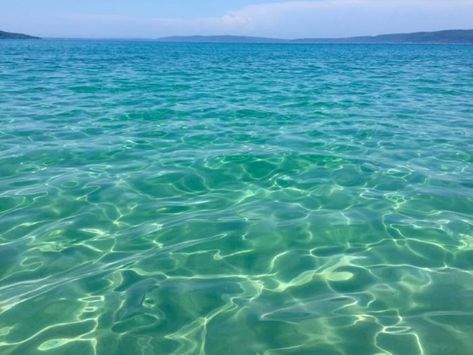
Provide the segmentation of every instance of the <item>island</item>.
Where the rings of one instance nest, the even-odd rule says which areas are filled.
[[[445,44],[473,44],[473,30],[443,30],[445,31],[405,33],[397,34],[386,34],[374,36],[364,36],[340,38],[312,38],[290,39],[285,39],[258,37],[238,36],[224,35],[226,36],[179,36],[159,38],[158,41],[163,42],[211,43],[292,43],[337,44],[341,43],[350,44]]]
[[[24,34],[18,33],[14,33],[2,31],[0,31],[0,40],[3,39],[41,39],[38,37],[32,36]]]

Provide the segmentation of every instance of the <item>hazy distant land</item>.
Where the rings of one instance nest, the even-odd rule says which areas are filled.
[[[0,39],[39,39],[39,37],[32,36],[24,34],[7,32],[3,31],[0,31]]]
[[[258,37],[236,36],[177,36],[160,38],[159,41],[164,42],[181,42],[204,43],[335,43],[357,43],[364,44],[368,43],[391,44],[473,44],[473,30],[448,30],[444,31],[407,33],[399,34],[387,34],[375,36],[365,36],[341,38],[317,38],[285,39]]]
[[[206,36],[175,36],[158,38],[157,41],[162,42],[210,43],[308,43],[321,44],[325,43],[330,44],[357,44],[368,44],[372,43],[385,44],[473,44],[473,30],[443,30],[445,31],[386,34],[374,36],[363,36],[340,38],[310,38],[288,39],[228,35]],[[0,31],[0,39],[39,39],[39,37],[23,34]]]

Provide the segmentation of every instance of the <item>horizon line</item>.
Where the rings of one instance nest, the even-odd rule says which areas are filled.
[[[43,39],[68,40],[131,40],[154,41],[175,38],[201,38],[224,37],[230,38],[233,37],[248,38],[281,41],[315,40],[337,40],[363,38],[372,38],[389,35],[407,35],[416,34],[435,33],[455,31],[473,31],[473,28],[457,28],[455,29],[427,30],[408,32],[400,32],[382,33],[370,35],[355,35],[345,36],[323,37],[311,36],[287,38],[281,37],[276,37],[257,35],[223,34],[200,34],[178,35],[168,35],[156,37],[118,37],[106,36],[102,37],[76,36],[48,36],[32,35]],[[7,31],[0,30],[0,31],[7,32]],[[24,33],[17,33],[20,34],[26,34]],[[11,33],[15,33],[17,32],[10,32]]]

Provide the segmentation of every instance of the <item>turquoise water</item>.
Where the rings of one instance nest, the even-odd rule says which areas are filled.
[[[0,46],[0,354],[266,354],[440,354],[471,354],[473,341],[473,46],[257,45],[196,45],[138,42],[48,41],[3,41]]]

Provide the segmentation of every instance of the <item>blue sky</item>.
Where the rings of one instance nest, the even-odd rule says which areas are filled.
[[[184,35],[199,34],[203,35],[222,34],[265,36],[286,38],[309,37],[335,37],[398,32],[425,31],[445,29],[468,28],[473,29],[473,0],[279,0],[99,0],[24,0],[8,1],[4,0],[1,5],[0,20],[0,29],[10,31],[28,33],[48,37],[153,38],[170,35]]]

